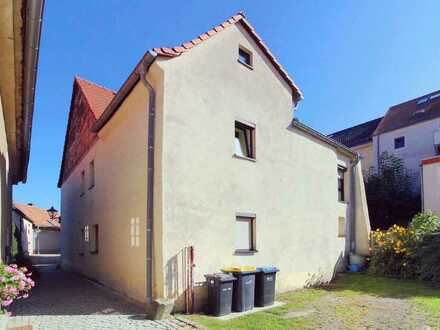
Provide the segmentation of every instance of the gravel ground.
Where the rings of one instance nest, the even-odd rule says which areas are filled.
[[[107,289],[75,274],[61,271],[50,268],[41,273],[41,278],[37,281],[37,285],[28,299],[18,301],[12,304],[10,310],[14,316],[9,319],[8,327],[10,328],[28,325],[32,325],[34,330],[76,329],[74,330],[87,329],[99,330],[110,329],[194,329],[189,324],[177,319],[158,321],[145,320],[142,308],[126,300]]]

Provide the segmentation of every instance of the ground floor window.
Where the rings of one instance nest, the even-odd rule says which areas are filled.
[[[248,252],[252,252],[256,251],[256,238],[255,233],[256,219],[255,215],[251,214],[239,214],[236,216],[235,233],[235,251],[239,253]]]
[[[96,254],[98,253],[99,241],[99,227],[97,224],[92,226],[92,233],[90,243],[90,252],[94,254]]]

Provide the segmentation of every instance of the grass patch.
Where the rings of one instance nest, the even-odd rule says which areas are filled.
[[[363,274],[344,274],[327,287],[316,289],[304,289],[280,294],[276,299],[286,303],[285,305],[227,321],[221,321],[215,318],[204,315],[198,315],[184,316],[208,329],[315,329],[332,324],[337,328],[348,329],[367,327],[379,328],[393,325],[398,320],[393,320],[390,314],[388,324],[376,323],[375,318],[369,318],[369,314],[374,308],[376,313],[380,312],[381,299],[373,300],[377,298],[387,298],[402,299],[405,305],[409,307],[409,313],[405,322],[410,322],[414,318],[414,326],[421,326],[418,322],[425,320],[428,325],[435,326],[440,324],[440,290],[428,286],[424,283],[415,281],[405,281],[386,278],[373,277]],[[289,312],[301,311],[312,310],[306,317],[287,317]]]

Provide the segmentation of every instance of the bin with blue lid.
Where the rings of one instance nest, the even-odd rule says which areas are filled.
[[[215,316],[221,316],[226,315],[231,313],[233,292],[233,284],[236,280],[236,278],[230,274],[220,273],[215,273],[213,274],[204,275],[207,281],[208,291],[208,313]]]
[[[262,307],[271,305],[274,303],[275,295],[275,291],[276,273],[280,271],[277,267],[269,266],[264,267],[258,267],[257,270],[255,284],[255,307]]]

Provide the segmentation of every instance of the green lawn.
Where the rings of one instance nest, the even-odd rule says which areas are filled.
[[[373,277],[361,274],[343,274],[327,287],[316,289],[305,289],[282,294],[276,299],[287,303],[280,307],[252,314],[228,321],[221,321],[206,315],[185,316],[206,329],[315,329],[323,327],[337,329],[390,328],[418,329],[428,326],[440,329],[440,290],[429,287],[420,282],[395,280],[391,279]]]

